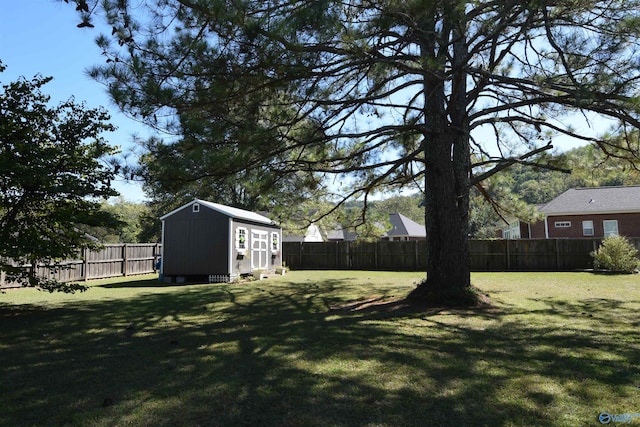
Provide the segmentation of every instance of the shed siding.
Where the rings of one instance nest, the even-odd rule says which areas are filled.
[[[252,265],[251,261],[253,244],[252,237],[252,231],[260,231],[268,233],[268,242],[271,242],[271,234],[275,232],[279,235],[280,249],[277,253],[273,253],[269,245],[267,257],[268,262],[267,269],[271,270],[282,265],[282,255],[281,251],[282,243],[282,233],[280,227],[270,227],[266,225],[234,220],[233,223],[231,236],[233,236],[230,245],[232,249],[232,258],[233,274],[250,274],[252,271]],[[243,255],[239,254],[235,247],[235,237],[236,229],[240,227],[248,229],[247,238],[247,252]]]
[[[163,274],[169,276],[185,276],[219,274],[229,274],[229,251],[227,245],[229,233],[229,221],[227,216],[210,209],[205,209],[201,207],[199,212],[194,213],[191,208],[183,209],[165,219],[164,233]]]

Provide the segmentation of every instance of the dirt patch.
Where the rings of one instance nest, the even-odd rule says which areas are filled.
[[[472,306],[462,307],[447,307],[440,304],[432,304],[410,300],[403,296],[387,296],[375,295],[369,296],[359,299],[330,307],[330,311],[336,313],[351,313],[374,312],[393,314],[423,312],[437,312],[445,310],[454,310],[458,309],[462,310],[487,311],[495,308],[489,296],[483,293],[477,293],[478,300],[476,304]]]
[[[331,311],[336,311],[355,312],[370,309],[378,309],[385,310],[396,309],[403,306],[407,306],[411,305],[402,297],[390,296],[371,296],[331,307]]]

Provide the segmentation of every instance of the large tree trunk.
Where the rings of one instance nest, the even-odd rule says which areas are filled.
[[[473,304],[477,301],[470,285],[470,266],[468,238],[470,163],[469,134],[466,93],[467,89],[466,74],[467,48],[464,36],[464,26],[455,9],[447,10],[447,21],[439,35],[427,36],[422,46],[423,62],[426,66],[424,77],[424,106],[425,128],[423,142],[425,157],[425,217],[428,250],[427,277],[410,295],[410,299],[429,304],[436,304],[453,306]],[[447,53],[453,53],[451,66],[450,97],[446,93],[448,84],[445,84]],[[425,21],[425,27],[433,29],[429,34],[437,34],[433,21]]]
[[[467,174],[459,169],[462,165],[455,160],[459,160],[452,152],[452,145],[461,151],[465,147],[456,146],[455,141],[461,142],[462,137],[449,130],[431,139],[425,147],[428,160],[426,171],[425,219],[427,235],[428,258],[427,263],[427,279],[419,285],[410,295],[410,299],[429,304],[456,305],[475,304],[470,282],[470,265],[468,239],[468,209],[469,191]]]

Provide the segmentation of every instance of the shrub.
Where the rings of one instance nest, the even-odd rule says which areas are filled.
[[[590,253],[594,260],[594,270],[606,270],[623,273],[632,273],[640,267],[640,262],[638,259],[638,251],[625,237],[619,236],[611,236],[604,239],[597,251]]]

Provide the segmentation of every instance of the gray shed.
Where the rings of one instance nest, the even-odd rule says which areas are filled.
[[[253,212],[197,199],[161,217],[162,225],[162,257],[161,272],[165,281],[204,280],[210,282],[219,282],[230,281],[243,275],[247,275],[257,270],[271,271],[282,266],[282,230],[274,221],[262,215]]]

